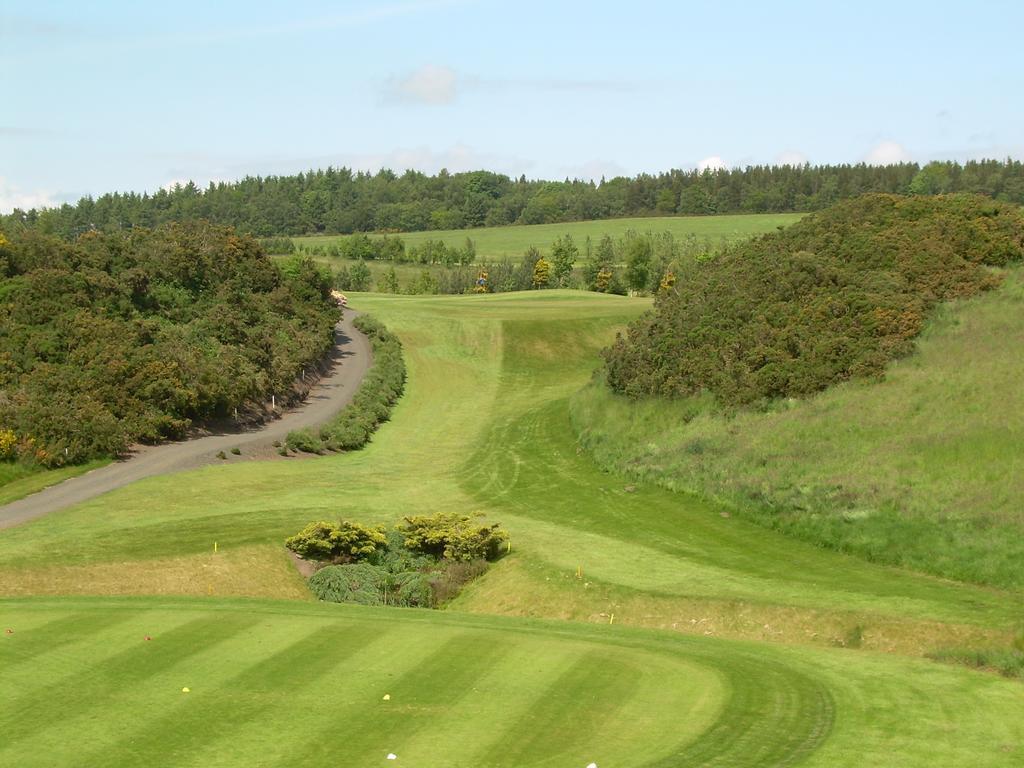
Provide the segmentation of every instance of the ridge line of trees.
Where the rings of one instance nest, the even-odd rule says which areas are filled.
[[[851,165],[754,166],[703,171],[673,169],[663,173],[589,181],[567,179],[560,182],[511,177],[482,170],[453,174],[444,170],[433,176],[410,170],[400,175],[390,170],[368,173],[333,167],[287,176],[250,176],[235,182],[211,183],[204,189],[191,182],[152,193],[110,193],[47,209],[17,210],[0,218],[0,232],[29,227],[70,240],[88,230],[112,231],[192,219],[204,219],[261,237],[320,233],[387,232],[464,229],[483,226],[550,223],[638,216],[816,211],[864,193],[927,194],[966,192],[982,194],[1004,202],[1024,204],[1024,162],[1010,159],[962,162],[903,163],[885,166]]]

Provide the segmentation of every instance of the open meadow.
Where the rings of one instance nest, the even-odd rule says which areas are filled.
[[[783,213],[704,216],[637,217],[547,224],[521,225],[452,230],[436,230],[396,233],[389,236],[402,238],[408,248],[419,245],[428,240],[441,241],[450,247],[462,247],[468,237],[475,243],[478,261],[496,261],[506,258],[517,260],[531,247],[535,247],[543,254],[547,254],[551,245],[558,237],[570,234],[581,248],[588,236],[595,245],[605,234],[619,239],[628,231],[661,233],[670,232],[677,240],[695,236],[701,242],[707,240],[712,246],[769,232],[798,220],[803,214]],[[348,236],[292,237],[296,245],[325,248],[338,243]]]
[[[613,333],[650,306],[643,300],[563,290],[489,296],[425,297],[350,295],[352,305],[379,318],[403,340],[409,373],[405,396],[369,445],[356,453],[258,463],[239,457],[199,471],[150,479],[0,534],[0,628],[4,670],[0,688],[1,763],[74,766],[82,755],[113,755],[120,765],[302,765],[329,759],[363,766],[396,753],[399,765],[733,765],[909,766],[1016,765],[1024,758],[1024,689],[1018,682],[921,659],[922,654],[953,645],[1007,645],[1020,629],[1022,593],[958,583],[873,564],[793,540],[729,514],[728,508],[603,470],[583,451],[570,424],[568,398],[588,381]],[[440,612],[312,604],[281,543],[311,520],[343,518],[391,525],[406,515],[477,511],[510,530],[513,550]]]

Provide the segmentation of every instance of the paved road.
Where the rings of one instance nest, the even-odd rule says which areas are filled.
[[[330,369],[311,390],[307,399],[302,405],[283,414],[280,418],[258,427],[236,430],[220,430],[197,438],[151,446],[137,446],[127,458],[53,486],[0,508],[0,529],[10,527],[84,501],[146,477],[177,472],[223,461],[216,456],[221,451],[229,454],[229,461],[249,460],[275,455],[272,442],[283,441],[289,431],[323,424],[350,402],[370,365],[372,356],[369,340],[351,325],[356,313],[346,309],[344,319],[338,325]],[[240,448],[243,455],[236,457],[228,453],[234,447]]]

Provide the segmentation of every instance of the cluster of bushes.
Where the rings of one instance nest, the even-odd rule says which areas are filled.
[[[288,255],[293,254],[296,250],[295,244],[289,237],[271,237],[267,238],[260,238],[259,243],[269,255]]]
[[[631,292],[655,294],[672,284],[680,264],[707,259],[717,246],[709,240],[691,235],[679,239],[671,233],[640,232],[630,229],[619,239],[606,235],[595,243],[588,237],[579,245],[570,234],[556,238],[546,256],[532,246],[518,262],[505,258],[497,262],[472,265],[468,262],[426,261],[420,263],[448,265],[443,268],[424,270],[403,285],[392,267],[380,275],[374,285],[370,270],[362,258],[351,265],[344,265],[335,273],[334,284],[341,291],[365,291],[375,287],[378,292],[413,295],[434,294],[461,294],[477,292],[503,292],[568,287],[621,295]]]
[[[681,170],[594,181],[571,180],[559,181],[530,180],[483,171],[452,174],[443,170],[433,176],[410,170],[400,175],[386,169],[373,174],[332,167],[289,176],[249,177],[233,183],[211,183],[204,190],[191,182],[150,194],[107,194],[46,210],[16,211],[0,218],[0,224],[26,224],[70,239],[88,228],[112,230],[200,218],[234,226],[259,236],[334,233],[444,230],[513,224],[534,224],[651,215],[747,213],[820,210],[836,202],[867,192],[930,194],[954,192],[981,193],[1006,202],[1024,203],[1024,162],[1010,161],[933,162],[923,167],[911,162],[885,166],[853,165],[806,165],[750,166],[732,169]]]
[[[320,453],[327,451],[355,450],[364,446],[378,426],[389,419],[392,408],[402,394],[407,375],[400,340],[382,324],[370,316],[360,315],[353,324],[369,338],[373,352],[373,364],[365,376],[352,402],[316,432],[310,428],[290,432],[286,439],[285,448],[301,452]]]
[[[453,597],[462,586],[486,571],[487,563],[500,557],[507,548],[509,536],[498,524],[485,525],[477,518],[450,513],[440,513],[435,515],[407,517],[390,531],[380,527],[368,527],[349,521],[312,523],[285,542],[286,547],[304,559],[318,561],[321,565],[309,579],[309,586],[318,599],[331,602],[352,602],[367,605],[394,605],[412,607],[437,607]]]
[[[338,311],[329,298],[330,276],[306,258],[294,256],[278,267],[254,239],[202,221],[108,234],[90,231],[69,242],[26,229],[0,240],[0,427],[4,456],[54,466],[119,454],[133,442],[181,437],[194,421],[259,410],[271,394],[287,398],[303,368],[320,359],[333,344]]]
[[[451,266],[472,264],[477,258],[475,243],[467,237],[462,247],[449,245],[442,240],[429,239],[407,248],[404,240],[397,236],[371,237],[365,234],[356,234],[329,245],[298,245],[299,252],[315,256],[356,261],[388,261],[398,263]]]
[[[889,361],[910,351],[927,313],[938,302],[972,295],[998,285],[999,277],[992,270],[1024,256],[1024,217],[1018,207],[973,195],[925,197],[867,195],[810,216],[784,230],[730,247],[711,259],[684,262],[672,285],[659,293],[654,310],[639,319],[605,351],[607,383],[616,391],[632,396],[690,396],[708,393],[725,406],[742,406],[774,398],[808,395],[850,378],[881,375]]]

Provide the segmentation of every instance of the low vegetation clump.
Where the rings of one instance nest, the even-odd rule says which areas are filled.
[[[732,408],[780,398],[807,396],[851,378],[880,376],[889,362],[910,352],[929,312],[939,302],[974,295],[999,284],[999,277],[989,269],[1020,260],[1024,250],[1024,216],[1018,207],[977,196],[902,197],[874,194],[848,201],[808,217],[782,231],[725,249],[716,259],[690,264],[670,288],[659,294],[654,311],[635,322],[605,353],[607,381],[613,390],[634,397],[649,395],[676,397],[710,394],[721,404]]]
[[[448,560],[463,561],[496,559],[508,542],[508,534],[498,524],[482,525],[474,518],[454,513],[441,513],[431,516],[418,516],[406,517],[396,528],[402,534],[404,546],[412,551]]]
[[[336,562],[350,562],[370,557],[386,546],[387,540],[384,529],[367,527],[347,520],[343,520],[336,524],[324,521],[311,523],[298,533],[285,541],[286,547],[300,556],[307,559]]]
[[[319,453],[326,451],[356,450],[364,446],[378,427],[389,419],[391,411],[404,389],[406,371],[400,340],[382,324],[371,317],[362,315],[353,324],[369,338],[373,351],[373,365],[365,376],[352,402],[317,432],[307,429],[290,432],[286,440],[286,447],[296,451]]]
[[[302,369],[320,358],[332,344],[338,309],[329,301],[330,277],[306,257],[294,257],[277,266],[254,239],[202,221],[106,234],[90,231],[69,242],[23,229],[0,243],[0,453],[42,466],[59,466],[122,453],[130,443],[181,437],[195,421],[260,410],[260,403],[274,394],[286,398]]]
[[[498,524],[482,525],[477,518],[456,514],[440,513],[435,515],[407,517],[391,531],[343,520],[339,523],[315,522],[285,541],[286,547],[301,557],[321,564],[309,580],[309,588],[321,600],[332,602],[353,602],[366,605],[394,605],[410,607],[437,607],[454,597],[462,586],[485,572],[489,563],[502,555],[509,541],[508,534]]]
[[[956,648],[942,649],[929,654],[930,658],[943,662],[963,665],[973,668],[994,671],[1005,677],[1011,678],[1024,679],[1024,635],[1017,638],[1009,648],[996,647],[971,649],[967,648]]]

